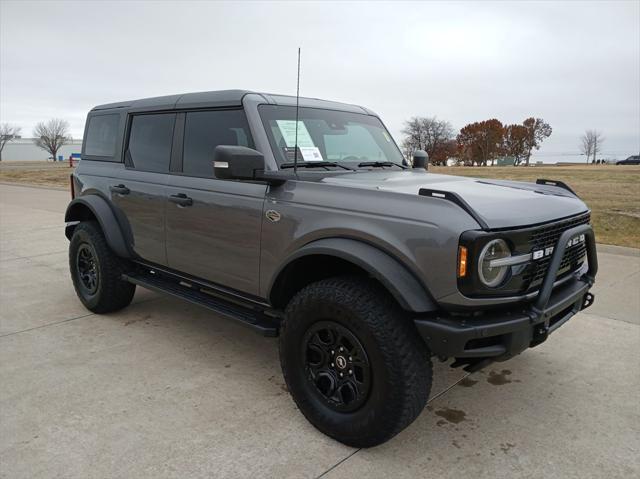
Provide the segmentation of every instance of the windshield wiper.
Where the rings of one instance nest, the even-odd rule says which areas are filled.
[[[369,162],[362,162],[358,164],[358,167],[388,167],[395,166],[399,167],[403,169],[404,169],[408,168],[398,163],[387,161],[373,161]]]
[[[297,162],[297,167],[300,168],[330,167],[337,167],[351,171],[355,171],[353,169],[335,162],[323,161],[314,161],[312,162]],[[294,168],[295,163],[291,162],[292,163],[285,163],[280,165],[280,169]]]

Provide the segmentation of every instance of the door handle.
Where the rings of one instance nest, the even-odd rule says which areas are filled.
[[[111,192],[123,195],[129,194],[130,192],[129,188],[122,184],[118,184],[120,185],[113,185],[109,187],[109,188]]]
[[[168,198],[171,202],[175,203],[179,206],[183,207],[190,206],[193,204],[193,199],[189,197],[186,194],[182,193],[178,193],[180,194],[172,195]]]

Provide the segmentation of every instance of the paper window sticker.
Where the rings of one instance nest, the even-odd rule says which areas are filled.
[[[276,120],[276,122],[287,147],[294,147],[296,144],[296,120]],[[297,143],[298,147],[316,147],[303,121],[298,120]]]
[[[318,147],[300,147],[299,149],[304,161],[307,162],[324,161],[321,153]]]

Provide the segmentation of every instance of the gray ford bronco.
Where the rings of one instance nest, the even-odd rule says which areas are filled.
[[[452,359],[452,366],[475,371],[495,361],[503,361],[545,341],[550,334],[594,301],[590,291],[598,268],[589,209],[568,186],[559,181],[539,180],[535,183],[485,180],[433,174],[425,169],[425,154],[417,151],[411,168],[376,113],[362,107],[314,99],[292,97],[233,90],[168,96],[97,106],[87,116],[81,160],[71,178],[72,200],[65,214],[71,276],[80,301],[91,311],[105,314],[128,306],[137,285],[195,303],[234,320],[266,336],[279,336],[280,361],[286,384],[301,412],[320,431],[352,447],[369,447],[385,442],[410,424],[426,406],[432,380],[431,358]]]

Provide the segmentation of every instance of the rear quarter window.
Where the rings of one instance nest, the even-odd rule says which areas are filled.
[[[84,153],[86,156],[101,157],[108,160],[114,157],[116,150],[116,145],[120,120],[120,114],[106,114],[104,115],[95,115],[90,117],[87,130]]]

